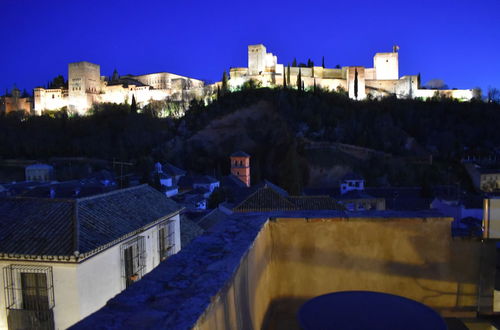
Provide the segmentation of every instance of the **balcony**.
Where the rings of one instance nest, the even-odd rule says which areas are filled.
[[[32,310],[16,309],[8,309],[7,312],[8,316],[7,317],[8,322],[9,330],[23,330],[27,329],[40,330],[54,330],[54,317],[52,309],[41,311]]]

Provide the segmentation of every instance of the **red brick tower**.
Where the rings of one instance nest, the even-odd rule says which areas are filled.
[[[244,152],[240,151],[230,154],[231,168],[231,174],[236,176],[243,182],[244,182],[247,187],[250,187],[250,156]]]

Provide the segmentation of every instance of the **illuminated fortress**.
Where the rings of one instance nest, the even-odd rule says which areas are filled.
[[[415,75],[399,76],[398,48],[394,47],[393,51],[388,53],[376,53],[373,59],[373,68],[366,68],[362,66],[349,66],[338,68],[325,68],[321,66],[299,67],[291,67],[278,64],[277,56],[267,52],[265,45],[248,45],[248,68],[230,68],[229,89],[238,90],[247,82],[252,80],[262,87],[276,87],[286,85],[291,88],[297,88],[299,74],[302,89],[310,89],[315,86],[331,91],[345,90],[350,98],[360,100],[368,98],[377,98],[394,95],[400,98],[430,98],[437,94],[461,100],[469,100],[473,98],[473,89],[460,90],[456,89],[448,90],[425,89],[420,87],[419,77]],[[221,82],[209,85],[200,80],[165,72],[141,75],[119,76],[115,73],[111,79],[100,75],[100,66],[89,62],[75,62],[68,65],[68,87],[54,89],[34,88],[34,112],[39,115],[45,110],[57,110],[65,107],[70,111],[84,114],[96,103],[110,102],[115,103],[131,103],[133,96],[140,108],[153,101],[170,101],[187,103],[194,98],[209,100]]]
[[[282,64],[278,64],[277,56],[267,52],[266,47],[261,44],[248,46],[248,68],[231,68],[229,86],[234,89],[240,88],[246,82],[253,80],[263,87],[283,86],[285,78],[288,87],[297,87],[297,78],[300,72],[302,89],[309,89],[315,86],[331,91],[342,90],[347,91],[350,98],[360,100],[367,98],[377,98],[391,95],[395,95],[399,98],[426,98],[433,97],[436,93],[461,100],[470,100],[473,96],[473,89],[461,90],[456,89],[446,90],[424,89],[420,87],[418,75],[411,75],[399,76],[398,46],[394,47],[392,52],[386,53],[376,53],[373,59],[373,68],[366,68],[362,66],[350,66],[338,68],[325,68],[321,66],[303,67],[287,67]]]
[[[133,96],[140,108],[154,101],[166,100],[180,102],[188,102],[194,98],[202,98],[206,95],[211,93],[211,86],[206,86],[203,81],[165,72],[142,75],[136,75],[118,76],[116,72],[111,79],[100,75],[100,66],[89,62],[77,62],[68,64],[68,88],[47,89],[39,88],[34,88],[34,108],[35,114],[39,115],[45,110],[58,110],[65,107],[70,111],[84,114],[91,108],[94,103],[102,103],[106,102],[117,103],[131,103]]]

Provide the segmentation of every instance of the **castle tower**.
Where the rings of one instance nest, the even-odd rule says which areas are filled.
[[[375,79],[380,80],[395,80],[399,79],[399,72],[398,53],[399,49],[398,45],[393,47],[393,52],[389,53],[375,53],[374,59]]]
[[[231,174],[239,178],[243,182],[244,182],[247,187],[250,187],[250,156],[244,152],[239,151],[234,153],[230,155],[231,167]]]
[[[84,61],[82,62],[70,63],[68,67],[68,86],[69,106],[70,110],[75,110],[81,113],[85,113],[98,98],[101,91],[100,69],[99,65]]]
[[[261,44],[256,45],[248,45],[248,69],[250,75],[258,75],[265,71],[266,65],[266,47]]]

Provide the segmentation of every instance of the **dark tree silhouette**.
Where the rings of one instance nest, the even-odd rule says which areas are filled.
[[[133,93],[130,109],[131,113],[137,113],[138,108],[136,103],[135,96]]]

